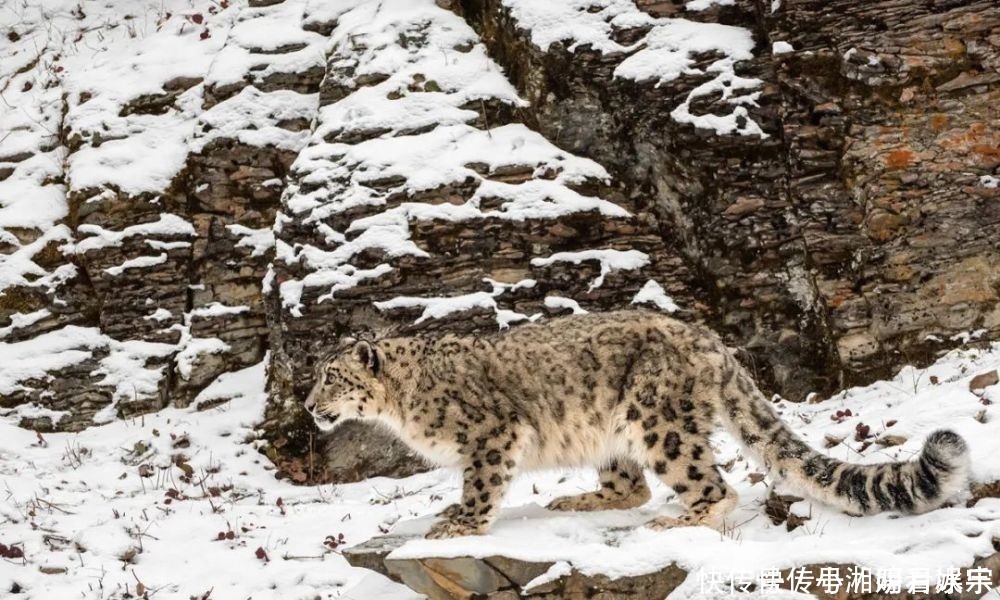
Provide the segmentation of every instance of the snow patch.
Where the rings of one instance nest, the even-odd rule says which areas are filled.
[[[532,321],[536,320],[542,316],[538,314],[529,316],[513,311],[500,308],[496,300],[499,295],[522,288],[531,288],[535,286],[535,280],[525,280],[512,284],[503,283],[487,278],[483,280],[492,285],[491,292],[479,292],[449,297],[398,297],[385,301],[373,303],[380,310],[423,307],[422,315],[413,324],[419,324],[427,320],[444,318],[452,314],[480,308],[494,311],[499,329],[507,329],[511,323],[525,320]]]
[[[245,401],[258,402],[266,399],[266,392],[262,389],[261,382],[266,381],[266,366],[270,362],[268,353],[261,362],[245,369],[222,374],[195,397],[194,404],[221,399],[232,401]]]
[[[241,237],[235,246],[240,247],[248,247],[252,249],[251,256],[256,257],[265,255],[270,249],[274,248],[275,243],[274,232],[269,228],[254,229],[238,224],[226,225],[227,230],[234,235]]]
[[[194,237],[196,233],[191,223],[176,215],[169,213],[161,213],[157,221],[128,226],[120,231],[108,230],[93,224],[86,224],[78,226],[78,233],[91,235],[63,248],[68,252],[74,252],[80,254],[92,250],[121,245],[125,239],[135,236],[189,236]]]
[[[10,316],[10,325],[0,328],[0,338],[7,337],[16,330],[25,328],[52,315],[48,309],[41,309],[28,313],[16,313]]]
[[[571,252],[560,252],[547,257],[535,258],[531,260],[532,266],[543,267],[559,262],[569,262],[573,264],[580,264],[585,261],[598,261],[601,269],[599,275],[591,282],[588,292],[602,285],[607,274],[617,270],[637,270],[649,264],[649,256],[642,252],[635,250],[624,251],[611,249],[589,250]]]
[[[531,580],[523,586],[521,592],[529,592],[534,588],[550,583],[571,574],[572,570],[572,566],[567,561],[557,561],[544,573]]]
[[[189,313],[190,317],[207,318],[240,314],[251,311],[249,307],[244,305],[236,306],[231,306],[225,305],[219,302],[213,302],[207,305],[193,309]]]
[[[109,422],[117,417],[117,402],[124,399],[150,398],[158,395],[163,377],[164,366],[147,368],[147,363],[152,359],[162,359],[170,355],[174,350],[174,346],[170,344],[149,342],[138,340],[117,341],[106,337],[110,354],[99,363],[99,368],[90,374],[104,376],[96,385],[114,387],[113,402],[94,415],[94,422],[99,423]]]
[[[230,346],[218,338],[195,338],[186,333],[182,338],[180,351],[174,358],[178,373],[182,379],[189,380],[193,371],[195,364],[202,355],[223,353],[229,350]]]
[[[638,304],[649,303],[661,310],[668,313],[676,312],[680,308],[674,301],[665,291],[659,283],[654,280],[648,280],[644,286],[637,293],[630,304]]]
[[[789,53],[794,52],[794,47],[790,43],[783,41],[775,41],[772,45],[772,54],[776,55]]]
[[[125,270],[136,268],[145,268],[166,263],[168,257],[166,253],[155,256],[142,256],[127,260],[120,265],[104,269],[104,271],[113,276],[121,275]]]
[[[23,244],[13,235],[0,229],[0,241],[9,243],[16,248],[13,252],[0,256],[0,295],[5,290],[12,287],[28,287],[43,288],[50,291],[77,274],[76,266],[69,264],[64,264],[49,272],[34,262],[34,257],[51,244],[62,242],[67,243],[73,239],[70,229],[64,225],[57,225],[43,231],[39,237],[31,242]],[[0,195],[0,205],[5,201]]]
[[[214,106],[199,117],[198,135],[192,143],[192,151],[200,152],[209,144],[218,140],[231,140],[254,147],[272,147],[297,152],[305,145],[310,136],[309,130],[291,130],[281,125],[296,121],[310,123],[318,105],[318,94],[302,94],[288,90],[278,90],[265,93],[249,85],[232,97]]]
[[[0,394],[7,395],[26,389],[21,383],[27,380],[37,380],[46,378],[49,372],[59,370],[76,364],[91,357],[93,349],[105,345],[106,341],[96,329],[69,326],[60,330],[49,332],[28,340],[10,343],[0,342],[0,354],[5,358],[0,364]]]
[[[558,310],[567,309],[571,310],[574,315],[588,314],[588,311],[581,308],[578,302],[572,299],[558,296],[546,296],[544,300],[544,305],[551,310]]]
[[[730,6],[735,5],[735,0],[689,0],[685,5],[685,9],[689,11],[696,12],[706,10],[714,6]]]
[[[156,309],[153,314],[143,317],[144,319],[149,320],[154,320],[160,322],[171,319],[173,315],[170,311],[161,307]]]

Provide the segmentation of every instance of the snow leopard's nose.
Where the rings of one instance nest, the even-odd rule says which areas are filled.
[[[316,402],[315,401],[314,394],[310,393],[304,403],[304,407],[308,412],[312,413],[315,407]]]

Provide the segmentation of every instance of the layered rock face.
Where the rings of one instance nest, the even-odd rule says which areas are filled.
[[[0,406],[17,411],[26,427],[78,429],[92,422],[189,402],[217,375],[268,359],[272,401],[263,424],[267,454],[297,481],[408,473],[420,463],[391,440],[358,425],[321,437],[299,406],[317,358],[345,336],[494,331],[555,314],[648,305],[712,325],[744,354],[765,386],[793,398],[871,379],[960,343],[1000,337],[1000,189],[996,188],[1000,155],[1000,16],[990,2],[683,2],[475,0],[163,2],[130,3],[128,16],[46,1],[5,30],[0,85],[10,108],[0,112]]]
[[[277,443],[307,444],[313,425],[297,406],[312,383],[313,360],[347,334],[414,333],[427,330],[490,332],[565,311],[604,310],[642,301],[670,309],[698,306],[693,278],[673,244],[658,234],[655,217],[624,194],[599,164],[568,153],[518,120],[527,107],[464,21],[429,2],[418,7],[402,1],[362,6],[339,17],[312,139],[293,165],[278,235],[273,279],[269,285],[272,323],[272,392],[276,398],[266,426]],[[331,466],[337,478],[361,476],[370,467],[334,458]],[[354,440],[367,436],[357,426],[336,432],[331,448],[345,447],[338,438]],[[409,469],[409,458],[390,472]],[[388,438],[375,445],[393,445]]]
[[[707,43],[681,57],[677,20],[637,20],[627,3],[610,3],[601,10],[576,7],[577,27],[552,27],[575,16],[507,0],[464,1],[463,12],[529,99],[538,129],[568,149],[595,158],[643,199],[681,241],[683,254],[711,292],[715,326],[754,354],[758,376],[792,397],[882,376],[900,364],[925,360],[954,336],[970,331],[997,336],[997,276],[997,112],[998,15],[988,2],[865,3],[862,10],[852,2],[740,2],[693,13],[672,2],[638,3],[652,15],[736,24],[753,32],[753,57],[735,64],[736,78],[719,50],[736,39],[734,31],[716,31],[717,46]],[[673,79],[630,62],[661,44],[681,66]]]
[[[0,318],[4,323],[0,371],[0,406],[18,408],[24,427],[78,429],[96,421],[132,416],[173,403],[183,406],[219,375],[263,360],[268,332],[260,289],[273,248],[272,229],[288,166],[307,139],[323,71],[322,35],[303,29],[304,2],[269,7],[231,6],[227,3],[152,2],[84,11],[72,3],[23,6],[23,16],[6,32],[4,87],[8,102],[19,108],[3,113],[4,135],[0,153],[4,256],[0,260]]]
[[[788,40],[798,51],[780,61],[777,74],[786,98],[782,133],[788,146],[790,191],[809,203],[813,220],[803,231],[805,247],[815,266],[813,278],[843,370],[864,379],[904,362],[921,361],[968,330],[995,339],[1000,325],[998,253],[997,237],[1000,232],[1000,204],[994,176],[1000,163],[1000,115],[995,106],[1000,97],[1000,15],[990,2],[937,2],[903,8],[888,2],[865,3],[862,8],[846,3],[793,2],[767,21],[773,37]]]

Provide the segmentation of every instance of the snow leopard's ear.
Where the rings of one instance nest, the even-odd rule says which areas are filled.
[[[358,342],[358,338],[351,336],[343,336],[336,342],[335,349],[330,352],[331,358],[337,356],[342,355],[346,356],[349,351],[351,351]]]
[[[367,341],[358,341],[354,347],[354,352],[355,356],[362,364],[366,366],[373,375],[377,376],[381,369],[381,363],[376,349],[373,344]]]

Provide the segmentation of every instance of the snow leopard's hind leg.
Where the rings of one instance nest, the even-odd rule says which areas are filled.
[[[634,447],[640,448],[647,467],[676,492],[685,511],[680,517],[660,517],[649,523],[654,528],[702,525],[721,530],[727,516],[736,506],[737,494],[724,480],[717,465],[709,440],[714,428],[714,412],[720,395],[719,370],[713,364],[691,365],[683,370],[672,361],[652,357],[637,366],[624,399],[628,402],[626,418],[630,423]]]
[[[663,459],[667,453],[673,454],[671,447],[664,449],[656,456],[651,458],[653,468],[662,481],[672,488],[677,494],[685,512],[678,517],[661,516],[651,521],[649,527],[660,529],[682,526],[693,526],[702,525],[721,530],[724,526],[726,518],[736,505],[738,495],[724,480],[714,460],[713,451],[705,444],[694,443],[689,448],[678,448],[678,452],[684,451],[686,455],[672,461]]]
[[[649,500],[651,495],[643,474],[642,467],[634,461],[629,459],[612,460],[607,466],[599,468],[600,490],[555,499],[546,507],[550,510],[569,511],[587,511],[635,508],[644,504]]]

